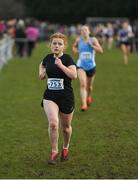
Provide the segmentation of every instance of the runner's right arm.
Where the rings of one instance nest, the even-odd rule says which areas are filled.
[[[46,76],[46,70],[44,66],[42,65],[42,61],[39,66],[39,78],[40,80],[44,80]]]
[[[72,48],[74,53],[78,53],[78,46],[79,38],[77,38],[73,44],[73,47]]]

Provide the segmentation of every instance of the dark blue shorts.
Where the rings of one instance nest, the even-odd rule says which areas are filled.
[[[92,77],[96,72],[96,65],[95,67],[89,70],[85,70],[81,67],[77,67],[77,69],[83,69],[86,73],[87,77]]]
[[[120,47],[121,45],[130,46],[130,41],[120,41]]]

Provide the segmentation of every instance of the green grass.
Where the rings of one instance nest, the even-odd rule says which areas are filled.
[[[73,120],[73,133],[70,146],[70,160],[64,163],[60,163],[55,166],[51,166],[47,165],[47,160],[51,149],[48,137],[47,126],[48,126],[46,117],[40,106],[42,95],[45,88],[45,82],[38,79],[38,66],[43,57],[49,52],[48,46],[44,43],[38,45],[32,57],[23,59],[15,58],[6,65],[0,73],[0,178],[46,178],[55,179],[71,178],[69,179],[82,178],[138,178],[138,120],[138,54],[131,54],[129,58],[129,64],[127,67],[123,65],[122,56],[119,50],[115,48],[111,51],[107,51],[102,55],[97,55],[97,70],[94,87],[93,96],[93,103],[87,112],[81,112],[80,107],[79,84],[78,80],[74,81],[73,85],[75,93],[76,103],[76,108]],[[67,51],[74,56],[69,46]],[[59,142],[60,148],[62,143],[62,138],[61,136]]]

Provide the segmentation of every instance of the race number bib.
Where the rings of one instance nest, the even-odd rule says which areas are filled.
[[[63,90],[64,88],[64,79],[52,78],[48,78],[48,82],[47,80],[48,85],[48,89],[51,90]]]
[[[80,59],[83,60],[88,60],[92,59],[92,53],[90,52],[82,52],[80,55]]]

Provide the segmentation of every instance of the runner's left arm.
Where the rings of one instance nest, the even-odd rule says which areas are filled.
[[[101,53],[103,53],[103,49],[101,45],[99,43],[97,39],[98,38],[93,37],[93,41],[91,42],[88,43],[98,52]]]
[[[68,77],[72,79],[76,79],[77,77],[77,73],[76,66],[75,65],[71,65],[67,67],[63,64],[62,65],[62,61],[58,58],[56,58],[55,63]]]

